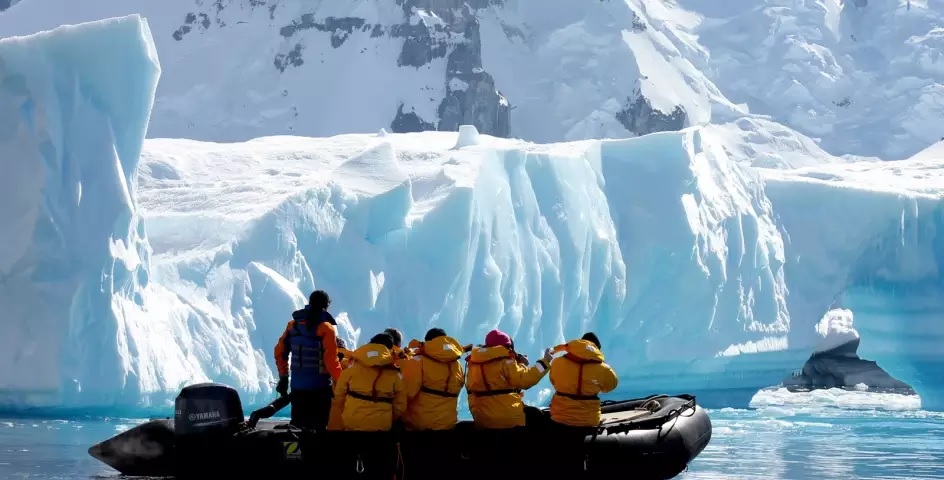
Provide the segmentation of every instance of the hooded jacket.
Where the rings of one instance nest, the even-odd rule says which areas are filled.
[[[394,355],[384,345],[369,343],[355,350],[352,355],[353,361],[351,366],[343,370],[334,391],[334,396],[328,430],[385,431],[390,429],[394,421],[403,415],[407,407],[407,398],[400,372],[394,365]]]
[[[525,415],[521,392],[537,384],[549,369],[542,359],[530,367],[518,363],[512,350],[504,346],[477,347],[472,350],[468,358],[467,375],[466,383],[469,397],[469,407],[476,425],[482,428],[508,428],[525,426]]]
[[[404,421],[406,428],[410,430],[445,430],[454,428],[458,420],[458,398],[464,383],[464,370],[459,360],[463,353],[462,348],[456,340],[447,336],[441,336],[433,339],[420,346],[417,353],[409,360],[404,360],[401,365],[408,401],[408,406]]]
[[[599,425],[601,419],[599,394],[610,392],[618,386],[618,378],[613,369],[604,362],[604,355],[592,342],[585,340],[574,340],[558,346],[553,350],[567,354],[550,361],[550,380],[555,390],[550,406],[551,419],[560,424],[578,427],[589,427]]]

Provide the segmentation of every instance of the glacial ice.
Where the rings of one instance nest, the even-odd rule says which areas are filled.
[[[731,162],[710,127],[619,141],[590,141],[544,145],[480,135],[476,145],[461,147],[458,133],[351,135],[328,138],[270,137],[239,144],[218,144],[172,139],[148,140],[142,162],[139,196],[154,253],[154,283],[169,287],[187,304],[211,317],[244,318],[266,334],[249,334],[264,360],[287,312],[312,288],[327,288],[335,297],[335,307],[358,327],[368,333],[393,324],[415,338],[435,324],[472,343],[493,327],[509,330],[524,351],[535,356],[544,347],[593,329],[605,339],[609,360],[624,378],[619,396],[693,390],[708,404],[745,405],[759,388],[779,382],[825,342],[840,341],[849,324],[831,320],[825,336],[819,324],[824,312],[837,306],[856,310],[864,355],[880,356],[891,373],[916,386],[927,406],[934,405],[934,383],[923,379],[924,360],[935,361],[942,335],[934,322],[925,318],[928,347],[918,351],[903,333],[912,317],[877,317],[864,307],[857,288],[871,274],[873,289],[892,271],[937,281],[942,249],[932,222],[940,216],[941,162],[862,163],[793,171],[748,169]],[[902,203],[927,203],[918,216],[928,223],[920,236],[902,234]],[[541,402],[549,394],[543,384],[528,399]],[[901,248],[915,253],[914,259],[894,255]],[[900,277],[899,287],[909,292],[909,278]],[[890,234],[897,242],[880,243]],[[886,337],[880,329],[899,332]]]
[[[0,39],[0,226],[0,366],[0,403],[8,405],[59,405],[79,401],[92,404],[138,403],[150,380],[164,375],[159,356],[145,353],[165,351],[148,323],[130,318],[133,310],[144,308],[140,289],[148,284],[148,247],[134,198],[136,171],[160,70],[147,22],[136,15],[58,29],[26,37]],[[140,375],[141,382],[126,381],[133,371]]]
[[[545,347],[594,329],[602,338],[609,361],[622,376],[619,396],[693,392],[707,405],[746,406],[758,389],[776,383],[804,362],[821,337],[815,328],[825,312],[836,305],[855,311],[862,353],[917,389],[926,408],[944,408],[941,378],[944,246],[943,162],[928,158],[886,163],[867,162],[789,170],[748,169],[728,158],[725,136],[709,126],[624,140],[537,144],[478,135],[476,142],[460,142],[459,133],[363,134],[326,138],[268,137],[229,145],[170,138],[142,141],[159,68],[145,21],[133,16],[0,42],[5,78],[2,91],[5,125],[0,134],[4,171],[0,217],[5,248],[0,256],[3,357],[0,402],[9,409],[53,408],[166,411],[181,385],[211,379],[234,385],[250,407],[272,398],[272,347],[289,313],[315,287],[330,291],[342,334],[350,343],[391,324],[414,338],[434,324],[467,342],[478,342],[491,327],[508,330],[521,350],[535,356]],[[527,395],[532,402],[547,399],[547,382]]]

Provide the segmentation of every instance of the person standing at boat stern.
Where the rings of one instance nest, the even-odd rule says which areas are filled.
[[[605,363],[599,339],[594,333],[588,332],[580,340],[574,340],[554,348],[554,352],[566,352],[566,355],[555,358],[550,362],[550,380],[555,390],[550,405],[551,421],[559,425],[571,427],[595,427],[600,424],[601,418],[599,394],[613,391],[618,385],[618,378],[613,369]]]
[[[466,385],[468,392],[470,410],[477,428],[500,429],[526,426],[525,405],[522,398],[522,391],[532,387],[538,383],[548,371],[552,356],[551,349],[546,350],[544,356],[532,366],[527,366],[526,361],[514,351],[513,342],[507,334],[498,330],[492,330],[486,335],[485,346],[473,348],[467,359],[468,363]]]
[[[276,345],[274,353],[280,381],[275,389],[280,396],[289,395],[291,402],[291,425],[322,431],[327,427],[333,395],[333,384],[337,382],[342,370],[338,355],[336,321],[327,310],[331,302],[327,293],[319,289],[311,293],[308,304],[303,309],[293,312],[292,318]],[[289,394],[289,382],[291,382],[291,393]]]
[[[356,349],[352,355],[353,363],[351,367],[344,369],[336,385],[328,430],[363,431],[389,431],[396,420],[404,414],[407,408],[407,397],[400,369],[394,365],[393,340],[389,334],[382,333],[372,337],[369,343]]]
[[[402,361],[402,371],[408,399],[408,407],[403,419],[405,427],[409,430],[449,430],[454,428],[458,420],[458,398],[464,384],[464,370],[459,360],[463,353],[463,347],[453,338],[448,336],[444,330],[439,328],[432,328],[426,334],[422,343],[417,343],[417,353],[408,360]]]

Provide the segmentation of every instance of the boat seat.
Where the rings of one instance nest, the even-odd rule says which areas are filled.
[[[653,413],[647,409],[635,409],[619,412],[607,413],[601,414],[601,426],[616,423],[621,423],[649,416]]]

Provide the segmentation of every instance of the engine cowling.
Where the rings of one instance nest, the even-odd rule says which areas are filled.
[[[240,398],[238,392],[229,386],[217,383],[203,383],[189,386],[182,389],[175,401],[175,435],[188,437],[196,435],[201,436],[231,435],[239,430],[240,426],[245,420]]]

